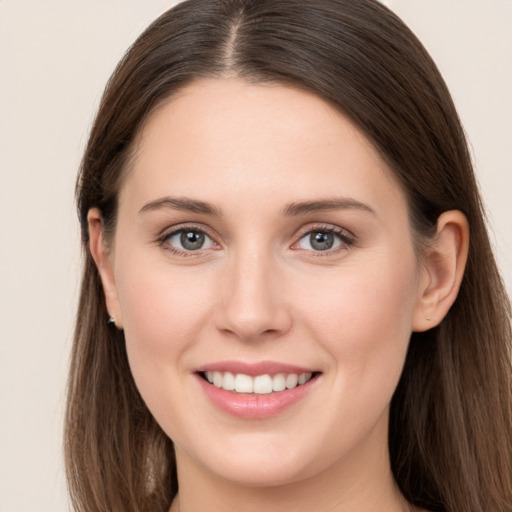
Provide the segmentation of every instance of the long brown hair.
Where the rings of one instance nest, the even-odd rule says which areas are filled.
[[[137,40],[119,64],[107,86],[85,152],[77,186],[77,201],[82,228],[85,262],[69,382],[65,441],[67,472],[72,501],[77,511],[166,511],[178,489],[173,444],[155,422],[136,389],[127,361],[122,331],[109,327],[100,279],[88,249],[87,211],[94,206],[101,210],[107,233],[115,230],[117,197],[137,133],[161,102],[192,81],[205,77],[235,76],[252,82],[275,82],[300,87],[329,101],[361,128],[394,171],[408,198],[411,220],[418,239],[433,235],[439,214],[448,210],[461,210],[468,218],[471,235],[469,257],[459,296],[441,325],[424,333],[413,333],[403,373],[391,403],[389,445],[392,469],[403,495],[413,504],[434,511],[463,512],[512,511],[512,390],[510,306],[490,248],[483,211],[464,134],[446,85],[425,49],[401,20],[375,0],[187,0],[159,17]]]

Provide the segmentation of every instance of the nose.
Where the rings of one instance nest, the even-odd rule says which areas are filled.
[[[277,338],[290,330],[292,323],[291,312],[283,295],[284,292],[282,274],[277,263],[269,256],[260,252],[246,251],[233,258],[226,270],[221,292],[219,305],[216,317],[217,327],[220,331],[230,334],[244,341],[254,341],[260,339]]]

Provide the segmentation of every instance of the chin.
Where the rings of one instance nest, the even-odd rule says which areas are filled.
[[[230,465],[227,467],[216,467],[214,471],[217,475],[225,480],[247,487],[257,487],[261,488],[282,486],[295,483],[305,479],[311,476],[307,470],[309,468],[302,466],[297,466],[296,462],[280,461],[273,460],[262,464],[261,461],[241,460],[235,465]]]
[[[293,484],[312,477],[325,470],[334,462],[329,456],[314,449],[314,444],[303,440],[290,443],[290,436],[272,436],[267,433],[263,436],[253,436],[249,443],[248,436],[243,436],[236,442],[232,439],[222,444],[222,448],[216,446],[215,450],[201,451],[193,456],[196,462],[210,473],[215,475],[219,479],[247,487],[275,487]]]

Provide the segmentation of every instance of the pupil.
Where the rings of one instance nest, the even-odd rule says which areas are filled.
[[[324,232],[315,232],[310,235],[310,243],[312,248],[319,251],[331,249],[334,243],[334,238],[332,233]]]
[[[204,234],[199,232],[191,231],[185,231],[181,233],[180,240],[183,247],[188,250],[196,250],[201,249],[204,243]]]

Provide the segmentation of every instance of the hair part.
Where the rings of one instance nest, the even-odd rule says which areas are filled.
[[[67,472],[72,501],[77,511],[167,511],[178,487],[172,442],[156,423],[139,394],[130,371],[122,332],[108,326],[101,282],[88,248],[87,212],[93,207],[101,209],[106,235],[115,231],[118,195],[132,159],[136,156],[135,142],[148,117],[163,102],[190,83],[203,78],[234,76],[254,83],[271,82],[302,88],[333,104],[365,133],[395,174],[408,199],[412,225],[418,236],[428,239],[435,233],[438,216],[446,210],[461,210],[469,220],[471,235],[468,263],[457,301],[441,324],[425,333],[413,333],[403,373],[391,404],[389,444],[392,469],[401,491],[410,503],[434,511],[460,512],[509,511],[512,500],[512,391],[510,306],[491,251],[482,207],[463,130],[445,84],[430,57],[411,31],[392,13],[375,0],[186,0],[161,16],[134,43],[116,69],[107,86],[82,161],[76,192],[85,254],[84,269],[69,379],[65,439]]]

